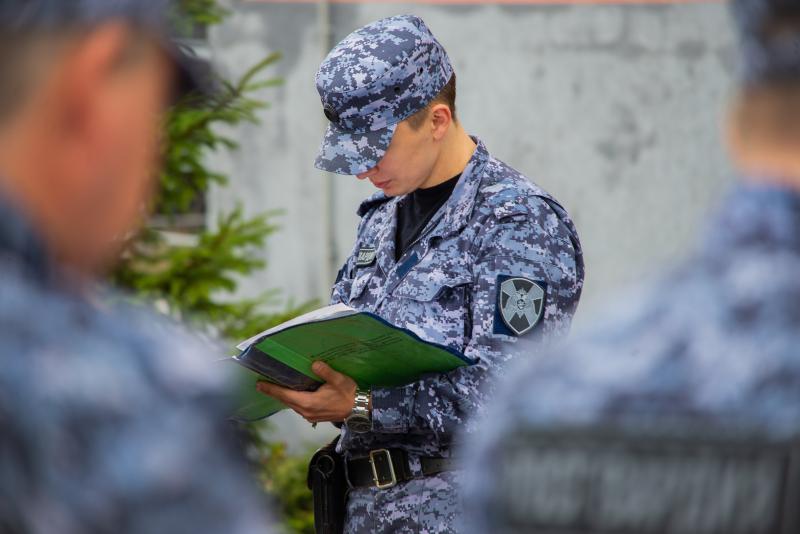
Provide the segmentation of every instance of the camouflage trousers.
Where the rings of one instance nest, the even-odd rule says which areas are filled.
[[[416,478],[388,489],[364,488],[352,490],[349,494],[344,534],[394,533],[411,534],[434,534],[458,532],[457,524],[462,514],[460,494],[462,472],[450,471],[427,477]]]

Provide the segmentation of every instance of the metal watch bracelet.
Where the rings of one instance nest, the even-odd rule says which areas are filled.
[[[350,430],[357,433],[368,432],[371,428],[371,413],[369,408],[371,393],[369,390],[363,390],[357,387],[353,408],[349,416],[345,419],[345,423]]]

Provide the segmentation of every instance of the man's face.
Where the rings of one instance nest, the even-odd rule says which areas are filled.
[[[363,173],[357,175],[358,180],[369,179],[373,185],[380,189],[388,196],[393,197],[410,193],[420,188],[428,187],[432,171],[439,155],[439,144],[435,142],[434,136],[427,122],[417,129],[412,128],[407,120],[399,123],[386,154],[376,166]]]
[[[124,28],[110,26],[76,43],[64,56],[51,79],[52,88],[45,101],[50,107],[46,114],[54,120],[52,131],[46,135],[46,146],[51,155],[49,162],[40,170],[46,182],[46,198],[58,203],[43,210],[43,230],[55,255],[63,262],[82,272],[98,272],[113,262],[123,237],[131,232],[143,218],[143,210],[153,190],[160,154],[162,115],[169,101],[172,84],[172,66],[160,47],[146,36],[136,36]]]
[[[135,228],[145,215],[143,211],[155,188],[161,152],[163,113],[167,106],[170,96],[172,69],[163,52],[152,43],[144,43],[139,57],[132,59],[129,66],[121,68],[115,80],[109,82],[106,106],[101,110],[104,115],[97,120],[104,122],[101,127],[106,133],[105,141],[96,143],[96,166],[87,172],[96,178],[91,184],[97,199],[94,210],[95,223],[106,227],[96,235],[97,243],[108,248],[112,256],[116,247],[108,247]]]

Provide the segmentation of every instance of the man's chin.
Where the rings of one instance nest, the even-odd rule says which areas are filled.
[[[383,193],[388,197],[396,197],[404,195],[411,191],[406,191],[397,187],[393,187],[394,184],[390,184],[386,187],[380,188]]]

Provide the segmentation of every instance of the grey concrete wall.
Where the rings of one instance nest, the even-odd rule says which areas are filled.
[[[589,309],[616,304],[613,298],[597,298],[663,267],[691,247],[693,233],[731,176],[718,132],[735,71],[732,34],[723,4],[595,6],[443,6],[404,4],[333,4],[326,24],[323,10],[313,4],[230,2],[234,15],[210,34],[214,63],[224,72],[235,77],[270,51],[281,50],[285,57],[273,72],[285,78],[284,86],[263,93],[273,104],[260,126],[247,126],[232,133],[242,146],[237,154],[216,156],[214,164],[231,175],[232,187],[211,194],[211,212],[242,202],[249,214],[268,208],[284,208],[283,229],[263,252],[270,265],[266,272],[242,283],[246,293],[277,286],[293,299],[326,298],[335,270],[350,251],[357,221],[354,211],[360,200],[372,193],[371,186],[347,177],[325,175],[312,167],[325,122],[312,78],[327,50],[357,27],[384,16],[412,12],[423,17],[448,50],[459,78],[459,114],[467,129],[484,140],[490,151],[554,194],[573,215],[585,247],[587,268],[585,300],[576,322],[590,321]]]

